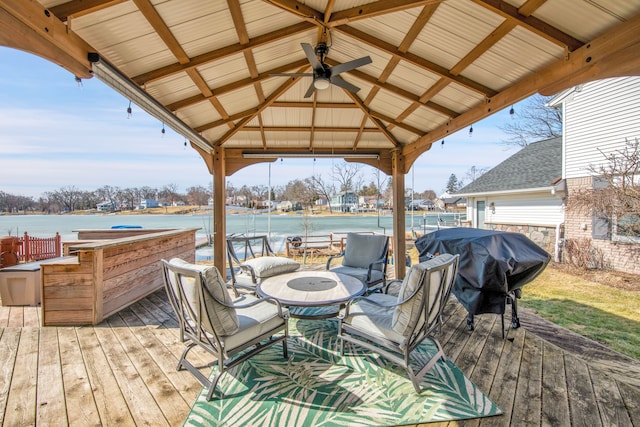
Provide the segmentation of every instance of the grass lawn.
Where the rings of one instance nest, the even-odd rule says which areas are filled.
[[[613,286],[586,279],[574,274],[549,267],[532,282],[525,286],[520,305],[534,311],[540,316],[550,321],[607,346],[621,353],[640,360],[640,288],[640,277],[633,286]]]

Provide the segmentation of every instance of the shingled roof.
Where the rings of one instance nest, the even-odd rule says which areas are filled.
[[[473,194],[495,192],[530,189],[548,187],[562,175],[562,141],[560,137],[550,139],[532,143],[528,145],[466,186],[459,190],[456,195],[468,196]]]

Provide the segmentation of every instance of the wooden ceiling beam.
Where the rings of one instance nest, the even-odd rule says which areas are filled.
[[[92,68],[87,55],[96,50],[79,37],[54,15],[35,1],[13,0],[0,0],[0,45],[14,48],[35,54],[61,66],[80,78],[92,78]]]
[[[178,61],[181,64],[186,64],[190,60],[188,56],[169,28],[149,0],[133,0],[135,4],[143,15]],[[187,70],[187,74],[201,92],[203,96],[209,100],[211,104],[224,119],[228,119],[229,116],[220,101],[214,96],[209,87],[197,69],[193,68]],[[230,123],[231,128],[234,125]]]
[[[343,25],[355,21],[391,13],[418,7],[431,4],[438,4],[444,0],[381,0],[379,1],[351,8],[334,13],[327,24],[333,27]]]
[[[71,17],[76,17],[83,16],[127,1],[129,0],[73,0],[49,8],[50,12],[54,14],[59,19],[62,21],[66,21]]]
[[[448,69],[409,52],[400,52],[396,46],[350,26],[337,26],[335,30],[362,42],[393,56],[399,56],[401,60],[437,75],[440,77],[444,77],[464,87],[488,97],[495,95],[496,91],[472,80],[461,76],[456,76],[450,73]]]
[[[344,102],[343,103],[333,102],[315,102],[315,108],[322,109],[358,109],[359,107],[352,103],[348,103]],[[270,106],[273,108],[314,108],[314,103],[308,102],[279,101],[274,103]]]
[[[448,108],[430,101],[424,103],[420,102],[420,97],[408,91],[389,83],[383,83],[377,80],[376,78],[358,70],[352,70],[346,73],[359,79],[404,98],[412,102],[418,102],[423,106],[436,111],[448,117],[457,117],[459,113]],[[334,61],[326,61],[328,63]]]
[[[319,24],[319,23],[324,22],[324,14],[309,6],[294,0],[264,0],[265,2],[291,13],[307,21]]]
[[[176,63],[141,74],[132,78],[137,84],[141,85],[171,76],[199,66],[234,55],[249,49],[253,49],[270,43],[308,31],[315,26],[306,22],[302,22],[269,33],[258,36],[252,39],[245,45],[238,43],[196,56],[190,59],[189,63],[185,64]]]
[[[402,147],[402,151],[409,165],[420,155],[429,149],[432,143],[448,136],[459,130],[538,92],[549,95],[554,94],[578,84],[605,78],[628,75],[640,75],[640,56],[636,55],[640,47],[640,13],[571,53],[567,59],[560,60],[519,81],[483,103],[469,110],[413,142]]]
[[[363,102],[357,95],[346,89],[343,89],[343,92],[347,94],[354,102],[354,103],[360,107],[364,114],[384,135],[395,147],[401,146],[399,142],[390,132],[384,125],[380,120],[373,116],[371,111]]]
[[[281,96],[285,92],[303,77],[296,76],[289,79],[279,87],[261,104],[257,108],[257,113],[249,115],[240,121],[235,127],[224,134],[219,140],[214,143],[215,146],[219,146],[223,144],[239,131],[243,129],[255,116],[263,111],[267,108]],[[298,73],[303,73],[307,66],[299,68]]]
[[[499,41],[513,29],[516,27],[516,23],[510,20],[505,20],[502,24],[495,29],[469,52],[456,64],[450,69],[450,73],[457,76],[462,72],[477,59]]]
[[[301,59],[292,63],[272,69],[258,75],[255,79],[250,77],[233,82],[219,87],[212,90],[212,96],[219,96],[250,85],[269,78],[273,78],[272,74],[287,72],[291,70],[305,66],[309,66],[307,59]],[[208,98],[202,95],[196,95],[173,103],[166,106],[170,111],[176,111],[207,100]]]
[[[472,0],[481,6],[510,20],[544,38],[553,43],[566,48],[571,52],[581,47],[584,43],[548,24],[541,20],[530,15],[527,16],[520,14],[518,8],[502,0]],[[528,6],[523,5],[525,11],[529,13],[533,13],[532,9],[540,2],[536,2]]]
[[[328,127],[306,126],[268,126],[260,127],[252,126],[250,127],[246,126],[242,129],[243,131],[258,132],[264,129],[264,132],[307,132],[314,133],[312,132],[325,133],[329,132],[338,133],[357,133],[361,129],[357,127]],[[379,133],[383,131],[378,128],[364,128],[362,132],[371,133]]]

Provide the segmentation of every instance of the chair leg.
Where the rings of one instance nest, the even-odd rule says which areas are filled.
[[[196,343],[190,342],[192,343],[187,344],[185,349],[184,349],[181,357],[179,361],[176,369],[179,371],[183,369],[187,369],[187,364],[190,363],[186,361],[186,357],[188,353],[191,349],[195,347]]]

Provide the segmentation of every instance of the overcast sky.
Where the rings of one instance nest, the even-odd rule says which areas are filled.
[[[209,187],[211,179],[204,162],[193,148],[184,146],[184,138],[167,128],[165,135],[161,132],[162,124],[133,104],[131,118],[126,117],[129,101],[95,78],[83,81],[81,87],[76,83],[73,75],[58,66],[36,56],[0,46],[0,191],[37,198],[47,192],[70,186],[83,190],[94,190],[105,185],[124,188],[146,186],[158,188],[174,183],[180,192],[197,185]],[[499,143],[507,138],[497,126],[511,119],[506,109],[474,125],[471,137],[467,128],[447,138],[444,145],[436,144],[416,161],[405,182],[408,188],[414,182],[416,191],[433,190],[440,195],[452,173],[461,181],[471,167],[492,168],[517,151]],[[330,181],[330,169],[339,159],[285,159],[272,164],[271,184],[275,186],[321,173],[326,181]],[[269,175],[267,163],[247,167],[226,179],[236,187],[267,184]],[[375,169],[363,165],[364,183],[375,181]]]

